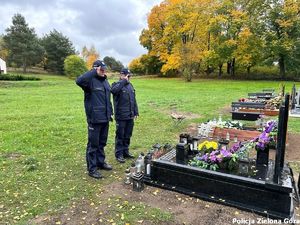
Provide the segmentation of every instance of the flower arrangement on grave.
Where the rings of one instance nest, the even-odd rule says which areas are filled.
[[[230,148],[231,149],[227,149],[224,147],[220,148],[222,149],[217,149],[212,151],[200,153],[190,161],[190,165],[193,166],[199,167],[205,169],[216,170],[223,166],[221,165],[227,163],[230,168],[232,165],[236,163],[238,154],[234,154],[241,148],[240,143],[237,143]]]
[[[205,141],[201,143],[198,146],[199,151],[201,152],[205,152],[206,153],[211,152],[218,149],[218,143],[213,141]]]
[[[274,144],[276,135],[277,123],[276,121],[272,120],[270,121],[268,121],[264,127],[263,132],[256,138],[252,141],[255,143],[255,148],[257,151],[261,150],[265,150],[270,144]]]
[[[277,126],[277,121],[268,121],[265,126],[262,133],[256,138],[247,142],[242,143],[240,141],[227,150],[225,146],[220,149],[214,149],[210,151],[205,152],[200,150],[199,154],[196,155],[189,163],[189,165],[197,167],[204,169],[216,170],[221,168],[222,169],[226,169],[231,170],[235,169],[239,158],[245,157],[254,146],[256,150],[264,150],[268,146],[272,139],[270,135]]]
[[[232,120],[228,120],[226,121],[218,122],[216,126],[216,127],[225,128],[230,128],[243,129],[244,125],[244,124],[239,121]]]
[[[262,99],[257,99],[245,98],[241,98],[237,101],[242,102],[246,102],[261,103],[266,103],[266,100]]]
[[[282,96],[278,96],[274,98],[272,98],[269,100],[267,100],[266,105],[266,109],[270,109],[272,110],[277,109],[279,108],[281,103],[283,99],[283,97]]]

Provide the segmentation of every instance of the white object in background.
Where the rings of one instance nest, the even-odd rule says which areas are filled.
[[[6,62],[0,58],[0,67],[1,73],[2,73],[6,74],[7,72]]]
[[[220,124],[221,126],[222,122],[222,115],[220,113],[218,120],[218,124]]]
[[[194,139],[193,142],[193,150],[198,150],[198,141]]]
[[[228,140],[230,140],[230,135],[228,131],[226,134],[226,140],[230,141]]]
[[[151,174],[151,166],[149,162],[146,167],[146,174],[149,175]]]

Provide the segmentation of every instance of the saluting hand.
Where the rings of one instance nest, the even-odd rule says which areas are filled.
[[[128,81],[129,80],[129,76],[127,75],[123,78]]]

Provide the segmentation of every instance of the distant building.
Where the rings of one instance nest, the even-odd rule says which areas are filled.
[[[6,74],[7,72],[6,62],[0,58],[0,73],[2,73]]]

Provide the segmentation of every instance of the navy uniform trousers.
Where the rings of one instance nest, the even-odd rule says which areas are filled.
[[[116,123],[116,129],[115,148],[115,154],[116,158],[120,157],[121,156],[127,155],[129,152],[130,139],[132,135],[134,124],[134,120],[132,119],[128,119],[130,120],[117,120]]]
[[[106,123],[96,123],[98,124],[90,123],[88,125],[88,140],[86,152],[87,170],[91,172],[94,171],[104,163],[105,159],[104,147],[106,146],[107,138],[108,138],[109,122],[104,122]]]

